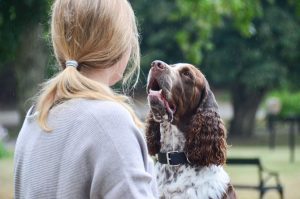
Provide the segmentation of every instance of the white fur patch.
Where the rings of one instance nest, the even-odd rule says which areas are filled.
[[[187,167],[184,165],[178,167],[174,167],[157,163],[155,167],[157,172],[157,178],[158,186],[160,194],[160,198],[172,199],[176,198],[181,199],[221,199],[226,192],[230,179],[228,175],[224,170],[222,166],[216,166],[202,167],[199,171],[190,166]]]
[[[185,165],[175,166],[171,166],[164,164],[156,163],[155,168],[157,175],[157,181],[159,190],[159,194],[160,198],[169,199],[221,199],[226,192],[230,181],[228,174],[224,171],[223,167],[214,165],[207,167],[194,167]],[[165,121],[160,124],[161,140],[161,152],[175,151],[173,150],[180,151],[180,152],[184,150],[185,138],[183,133],[175,126],[166,121]]]
[[[161,152],[179,151],[183,151],[185,142],[186,140],[184,135],[176,126],[165,120],[164,122],[160,123],[160,127],[161,137],[160,141],[161,143]]]

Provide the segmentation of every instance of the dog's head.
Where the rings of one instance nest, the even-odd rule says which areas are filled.
[[[181,131],[185,133],[186,141],[185,148],[185,152],[189,160],[193,164],[204,166],[212,164],[224,164],[226,156],[226,140],[225,142],[226,132],[218,113],[218,106],[214,96],[204,75],[197,68],[190,64],[179,64],[169,65],[161,61],[154,61],[151,65],[151,69],[149,73],[147,86],[148,100],[151,110],[150,114],[147,121],[146,129],[147,141],[150,155],[153,155],[160,151],[160,141],[159,122],[168,121],[177,126]]]
[[[207,95],[211,95],[210,99],[213,100],[205,102],[212,108],[217,109],[217,105],[213,95],[210,91],[208,84],[203,74],[195,67],[189,64],[175,64],[170,66],[162,61],[154,61],[151,65],[151,69],[149,73],[147,86],[148,100],[151,109],[154,115],[154,119],[158,122],[165,120],[175,123],[192,115],[200,104],[200,102],[204,100]]]

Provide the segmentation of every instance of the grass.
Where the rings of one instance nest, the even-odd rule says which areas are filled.
[[[0,142],[0,159],[8,156],[9,154],[9,153],[6,149],[1,141]]]
[[[3,158],[0,158],[0,198],[3,199],[12,199],[13,197],[13,157],[11,154]]]
[[[265,128],[265,123],[261,122],[258,122],[253,137],[245,139],[237,139],[229,138],[228,143],[230,146],[228,152],[228,157],[259,157],[261,160],[264,167],[271,170],[277,171],[284,188],[284,195],[285,199],[300,199],[299,189],[300,182],[300,134],[296,133],[296,141],[295,162],[290,164],[290,154],[288,146],[288,135],[289,125],[281,124],[276,137],[276,147],[273,151],[268,148],[268,134]],[[0,158],[0,199],[9,199],[13,198],[13,152],[9,151],[3,158]],[[254,167],[226,166],[225,168],[230,175],[233,184],[247,184],[251,183],[256,184],[258,179],[257,173],[257,169]],[[237,194],[240,199],[254,199],[259,198],[258,192],[253,190],[236,190]],[[264,199],[279,199],[279,194],[275,191],[270,191],[265,194]],[[0,144],[0,151],[1,149],[1,142]]]
[[[293,164],[289,162],[289,152],[287,146],[282,146],[278,147],[274,150],[270,150],[269,148],[262,146],[249,146],[245,147],[241,146],[235,146],[234,144],[229,148],[228,155],[230,157],[257,157],[261,158],[263,166],[268,169],[273,170],[279,172],[280,179],[284,187],[284,193],[286,199],[299,199],[299,193],[298,189],[300,184],[300,147],[297,145],[296,152],[296,160]],[[14,156],[10,155],[0,160],[0,198],[10,199],[13,198],[13,157]],[[256,168],[248,167],[226,166],[225,168],[229,173],[233,184],[236,183],[247,183],[245,184],[253,183],[253,184],[257,183],[257,172]],[[258,198],[258,192],[249,190],[236,190],[237,194],[240,199],[253,199]],[[279,195],[274,191],[268,191],[263,199],[274,199],[279,198]]]
[[[268,132],[265,127],[266,127],[265,121],[257,121],[257,124],[255,128],[255,134],[250,138],[239,139],[229,138],[228,142],[230,146],[228,152],[228,157],[260,157],[263,166],[268,169],[278,172],[282,184],[284,188],[284,199],[299,199],[300,195],[298,190],[300,183],[300,133],[296,133],[295,138],[296,143],[295,158],[295,162],[290,164],[289,137],[289,124],[280,123],[277,127],[276,142],[276,147],[273,151],[268,148],[268,143],[269,137]],[[227,166],[226,169],[230,175],[233,184],[252,184],[254,185],[258,183],[258,169],[252,166],[247,167],[235,166]],[[253,190],[240,190],[236,190],[239,198],[242,199],[252,199],[259,198],[258,192]],[[264,199],[279,199],[279,194],[274,190],[266,192]]]
[[[300,148],[299,145],[296,149],[296,160],[294,163],[290,163],[289,158],[289,152],[287,146],[282,146],[278,147],[274,150],[270,150],[269,148],[265,147],[236,147],[232,146],[228,152],[228,157],[259,157],[261,160],[264,167],[270,170],[277,171],[284,188],[284,197],[287,199],[299,199],[300,194],[298,190],[300,182]],[[241,184],[257,184],[258,182],[257,168],[250,166],[243,167],[239,166],[226,166],[226,169],[229,173],[231,177],[232,183]],[[248,199],[259,198],[258,192],[253,190],[236,190],[239,198],[244,199]],[[279,198],[279,194],[273,190],[266,193],[264,199],[274,199]]]

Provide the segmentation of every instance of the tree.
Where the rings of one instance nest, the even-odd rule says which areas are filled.
[[[24,105],[26,100],[36,92],[37,85],[41,82],[44,77],[44,71],[47,61],[47,56],[46,43],[43,38],[44,30],[44,26],[40,24],[43,22],[45,26],[48,16],[48,11],[50,7],[50,2],[47,0],[25,0],[21,1],[13,0],[2,0],[0,3],[0,60],[0,72],[1,82],[4,86],[5,91],[0,99],[8,101],[9,100],[15,101],[16,97],[20,103],[20,110],[24,113],[25,109]],[[17,90],[17,94],[11,94],[13,90]],[[29,72],[34,70],[34,73]]]
[[[178,43],[174,35],[178,32],[178,28],[182,25],[182,21],[173,19],[173,13],[177,13],[177,8],[173,0],[153,0],[149,1],[131,0],[132,5],[135,12],[138,20],[141,37],[142,69],[142,84],[144,84],[146,79],[146,75],[149,71],[151,62],[157,59],[163,60],[169,63],[174,63],[183,60],[183,54]]]
[[[186,60],[196,64],[200,63],[202,59],[202,50],[212,48],[211,39],[215,28],[222,25],[225,17],[233,17],[235,20],[235,26],[239,28],[246,36],[252,28],[251,19],[260,13],[259,8],[258,0],[250,1],[253,3],[245,2],[242,0],[236,0],[208,1],[200,0],[196,1],[192,0],[166,0],[162,1],[158,0],[146,1],[130,0],[136,13],[139,22],[142,37],[141,41],[142,59],[142,66],[144,73],[147,73],[151,62],[156,59],[161,59],[169,63],[181,62]]]
[[[184,18],[188,22],[180,29],[176,35],[177,41],[180,45],[181,49],[184,53],[186,58],[190,61],[197,64],[201,63],[202,59],[202,51],[211,49],[213,45],[212,45],[211,41],[215,28],[222,26],[226,20],[224,19],[228,18],[232,19],[233,25],[239,32],[245,36],[252,36],[254,28],[252,22],[253,18],[261,15],[261,7],[260,0],[245,1],[243,0],[222,0],[216,1],[196,0],[198,1],[190,0],[176,0],[176,3],[179,10],[178,14],[176,13],[175,19],[179,19]]]
[[[300,60],[299,52],[300,36],[300,23],[294,9],[288,4],[281,1],[274,1],[273,3],[263,2],[263,16],[254,20],[255,34],[248,38],[241,35],[232,25],[229,20],[223,27],[216,31],[213,40],[215,46],[213,51],[207,52],[205,62],[206,67],[204,68],[210,79],[212,79],[216,85],[226,87],[230,90],[233,103],[234,115],[230,127],[230,135],[238,135],[251,136],[253,132],[253,128],[255,124],[255,115],[259,105],[263,98],[270,89],[278,87],[289,81],[291,76],[300,76],[298,64]]]
[[[299,63],[298,56],[299,49],[298,32],[299,16],[295,16],[295,11],[300,9],[300,1],[292,0],[287,1],[281,0],[258,0],[252,1],[234,0],[220,1],[188,0],[164,1],[154,0],[150,2],[133,0],[132,2],[141,25],[142,37],[143,71],[147,72],[152,59],[162,59],[169,63],[183,61],[198,64],[203,63],[201,68],[213,85],[230,90],[233,102],[234,112],[234,117],[231,123],[230,134],[235,135],[252,135],[257,108],[267,91],[287,82],[287,76],[299,83],[299,67],[294,63]]]

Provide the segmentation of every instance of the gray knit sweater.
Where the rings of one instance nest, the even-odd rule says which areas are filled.
[[[90,198],[94,199],[98,198],[109,199],[131,199],[156,198],[157,194],[156,182],[153,173],[153,164],[147,153],[147,149],[143,136],[136,127],[129,113],[120,105],[113,102],[93,100],[77,99],[73,99],[56,106],[50,112],[48,120],[49,127],[54,130],[49,133],[44,132],[38,125],[36,119],[36,114],[28,112],[18,138],[16,146],[14,164],[15,168],[14,172],[15,194],[16,199],[22,198],[31,199],[52,199],[56,198],[65,199],[86,199]]]

